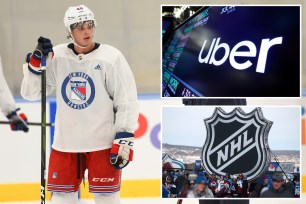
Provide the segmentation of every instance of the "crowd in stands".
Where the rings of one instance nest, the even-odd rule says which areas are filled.
[[[204,171],[198,171],[164,170],[162,179],[163,197],[176,198],[174,197],[183,198],[224,198],[228,197],[233,198],[269,197],[288,197],[286,198],[300,197],[300,180],[299,175],[295,175],[293,178],[289,179],[282,173],[267,174],[256,180],[248,181],[246,175],[241,174],[237,175],[231,175],[227,174],[224,176],[217,176],[214,174],[210,175]]]

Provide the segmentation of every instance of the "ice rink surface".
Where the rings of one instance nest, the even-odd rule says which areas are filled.
[[[122,199],[122,204],[176,204],[177,199],[159,199],[153,198],[155,199],[146,198],[142,198],[140,199]],[[295,200],[289,199],[262,199],[255,199],[251,200],[250,204],[298,204],[306,204],[305,199],[299,199]],[[38,201],[34,202],[0,202],[2,204],[29,204],[37,204],[40,202]],[[189,199],[183,201],[183,204],[199,204],[197,200],[195,199]],[[93,200],[81,200],[83,201],[79,201],[79,204],[95,204]],[[45,203],[50,204],[50,201]]]

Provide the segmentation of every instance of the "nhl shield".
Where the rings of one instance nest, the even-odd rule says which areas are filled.
[[[241,108],[236,108],[227,114],[222,108],[216,108],[213,114],[210,118],[204,119],[204,121],[207,131],[207,135],[202,154],[202,160],[204,167],[209,174],[214,173],[218,175],[224,175],[228,173],[232,175],[240,174],[244,174],[248,180],[254,180],[267,170],[270,159],[270,152],[268,144],[268,133],[273,123],[264,118],[261,108],[256,108],[249,113],[245,113]]]

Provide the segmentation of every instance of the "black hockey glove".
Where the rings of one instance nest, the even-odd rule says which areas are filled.
[[[41,70],[40,69],[42,56],[48,56],[49,52],[50,54],[51,52],[53,57],[53,46],[50,39],[42,37],[39,37],[37,46],[33,53],[28,53],[26,57],[26,61],[28,64],[28,69],[33,73],[37,75],[39,75],[41,74]]]

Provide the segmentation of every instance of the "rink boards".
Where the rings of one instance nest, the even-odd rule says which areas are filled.
[[[0,176],[0,201],[25,201],[38,200],[40,196],[40,127],[31,127],[28,134],[12,132],[8,126],[1,125],[0,148],[2,153],[0,157],[1,164],[5,164],[5,168],[2,168]],[[136,140],[134,153],[134,161],[129,164],[129,167],[123,170],[123,178],[121,192],[122,197],[128,198],[133,197],[160,197],[160,183],[159,179],[160,175],[160,111],[161,101],[152,99],[152,96],[142,96],[140,99],[140,110],[141,116],[139,122],[139,126],[135,134]],[[40,102],[27,102],[22,100],[17,103],[27,115],[30,121],[40,122]],[[56,105],[54,100],[49,100],[47,106],[47,117],[51,123],[54,121],[55,111]],[[80,198],[90,198],[91,196],[88,192],[88,183],[86,181],[85,190],[81,184]],[[50,142],[52,141],[53,129],[47,130],[47,155],[49,155],[50,149]],[[1,113],[0,120],[7,120]],[[158,98],[156,95],[154,98]]]

